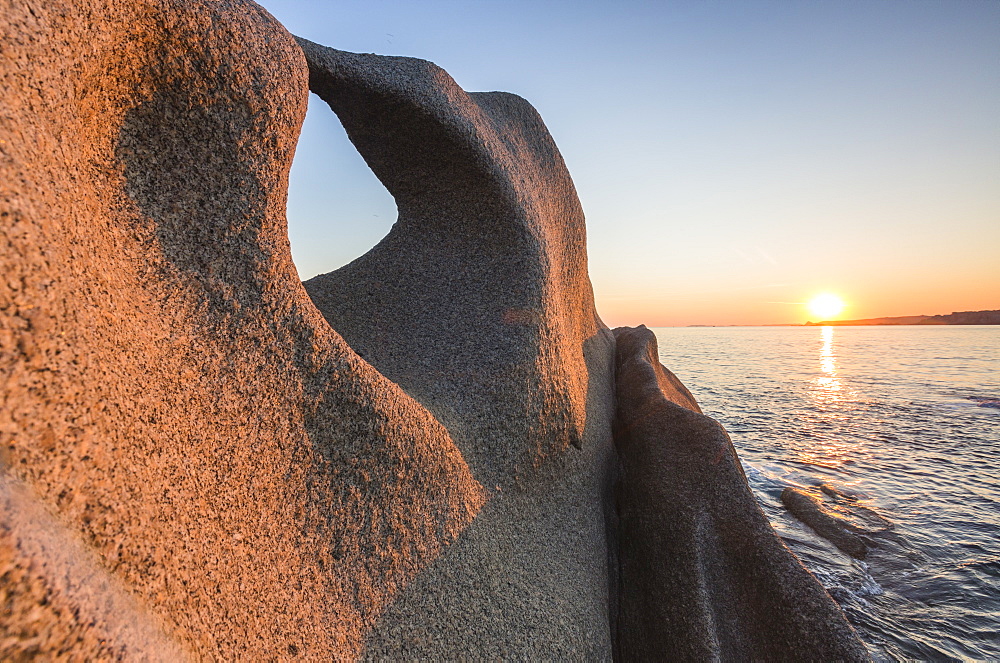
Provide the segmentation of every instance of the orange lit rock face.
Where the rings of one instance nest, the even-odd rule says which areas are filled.
[[[0,569],[11,614],[4,614],[2,659],[22,655],[51,656],[67,648],[80,656],[137,655],[167,641],[196,657],[352,656],[390,598],[465,528],[483,504],[484,494],[445,429],[429,412],[358,357],[314,309],[291,264],[284,218],[287,173],[306,105],[307,73],[302,53],[284,29],[252,2],[134,2],[0,4],[3,56],[0,72],[0,342],[0,430],[5,498],[0,525]],[[26,504],[53,515],[48,549],[89,549],[93,560],[62,568],[17,520]],[[67,594],[61,568],[89,576],[69,582],[88,590],[114,585],[135,598],[115,602],[117,614],[96,614],[85,596]],[[141,622],[140,637],[120,626],[131,620]]]

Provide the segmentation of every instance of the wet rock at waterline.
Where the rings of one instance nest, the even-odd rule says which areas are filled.
[[[785,487],[780,496],[780,500],[794,516],[814,530],[818,534],[830,541],[842,551],[858,559],[864,559],[867,553],[867,546],[853,531],[849,522],[833,513],[823,508],[820,500],[804,491],[791,487]]]
[[[875,536],[894,529],[894,523],[878,512],[861,502],[864,497],[827,484],[822,484],[817,487],[829,499],[826,503],[818,496],[800,488],[786,487],[779,497],[789,512],[843,552],[859,559],[864,559]]]
[[[621,465],[616,487],[618,558],[617,598],[611,608],[617,625],[617,657],[626,660],[867,660],[868,654],[836,604],[777,537],[752,494],[732,443],[721,425],[700,413],[687,390],[678,387],[679,381],[659,365],[655,336],[645,328],[617,328],[615,442]]]

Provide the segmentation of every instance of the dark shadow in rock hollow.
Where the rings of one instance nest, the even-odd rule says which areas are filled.
[[[266,210],[264,188],[241,150],[244,137],[253,132],[253,118],[249,107],[244,100],[234,99],[195,103],[180,86],[158,88],[152,97],[125,113],[115,152],[124,172],[126,194],[153,223],[162,256],[205,289],[210,305],[230,311],[241,308],[236,300],[257,301],[264,290],[256,267],[263,258],[259,244],[259,234]]]

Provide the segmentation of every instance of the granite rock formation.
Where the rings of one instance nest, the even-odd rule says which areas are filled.
[[[369,641],[366,655],[375,658],[462,656],[473,642],[478,657],[495,658],[545,653],[562,658],[602,658],[610,652],[605,527],[607,472],[611,447],[613,337],[597,316],[587,270],[584,217],[570,175],[538,113],[524,99],[508,93],[466,93],[438,66],[419,59],[347,53],[299,39],[310,67],[310,87],[336,112],[358,150],[395,199],[400,216],[388,235],[373,249],[344,268],[306,281],[305,287],[323,315],[363,357],[434,414],[446,426],[477,479],[492,490],[492,499],[458,542],[396,600]]]
[[[23,3],[0,0],[0,367],[0,568],[4,605],[0,657],[176,658],[179,651],[199,659],[341,658],[354,656],[390,598],[436,558],[472,520],[486,498],[448,433],[432,414],[356,355],[313,307],[291,261],[284,215],[287,176],[307,101],[307,68],[301,50],[290,35],[256,4],[242,0],[108,0]]]
[[[621,465],[616,488],[619,575],[616,605],[616,658],[623,660],[868,660],[868,654],[836,604],[777,537],[751,493],[735,449],[721,424],[701,414],[693,398],[672,374],[660,365],[654,335],[644,327],[617,329],[615,442]]]
[[[420,59],[348,53],[299,39],[310,66],[310,88],[332,107],[364,159],[396,200],[399,215],[391,231],[375,248],[345,267],[306,281],[306,289],[327,320],[363,357],[425,405],[450,429],[475,474],[484,481],[505,483],[530,473],[550,457],[582,444],[588,416],[586,397],[591,380],[604,380],[611,361],[611,335],[597,317],[587,269],[584,216],[569,173],[539,114],[522,98],[503,92],[465,93],[442,68]]]
[[[51,0],[37,4],[0,0],[0,485],[0,658],[185,659],[612,658],[864,658],[864,650],[830,598],[777,540],[754,501],[727,436],[658,359],[648,330],[618,330],[616,339],[596,316],[586,265],[584,218],[566,167],[536,111],[514,94],[463,92],[443,70],[425,61],[344,53],[294,38],[251,0]],[[351,265],[301,285],[291,263],[284,213],[288,173],[310,86],[331,104],[366,160],[396,198],[401,218],[383,242]]]

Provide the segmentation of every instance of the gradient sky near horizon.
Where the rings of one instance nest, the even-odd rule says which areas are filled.
[[[1000,2],[989,0],[780,1],[596,2],[493,0],[328,3],[305,0],[259,0],[290,32],[342,50],[418,57],[438,63],[468,91],[504,90],[524,96],[539,110],[567,162],[587,217],[590,273],[600,314],[608,325],[766,324],[803,322],[811,317],[804,303],[821,291],[837,292],[847,303],[842,319],[1000,308]],[[293,257],[303,279],[332,270],[365,253],[387,233],[396,215],[393,200],[359,157],[329,107],[312,95],[291,175],[288,212]]]

